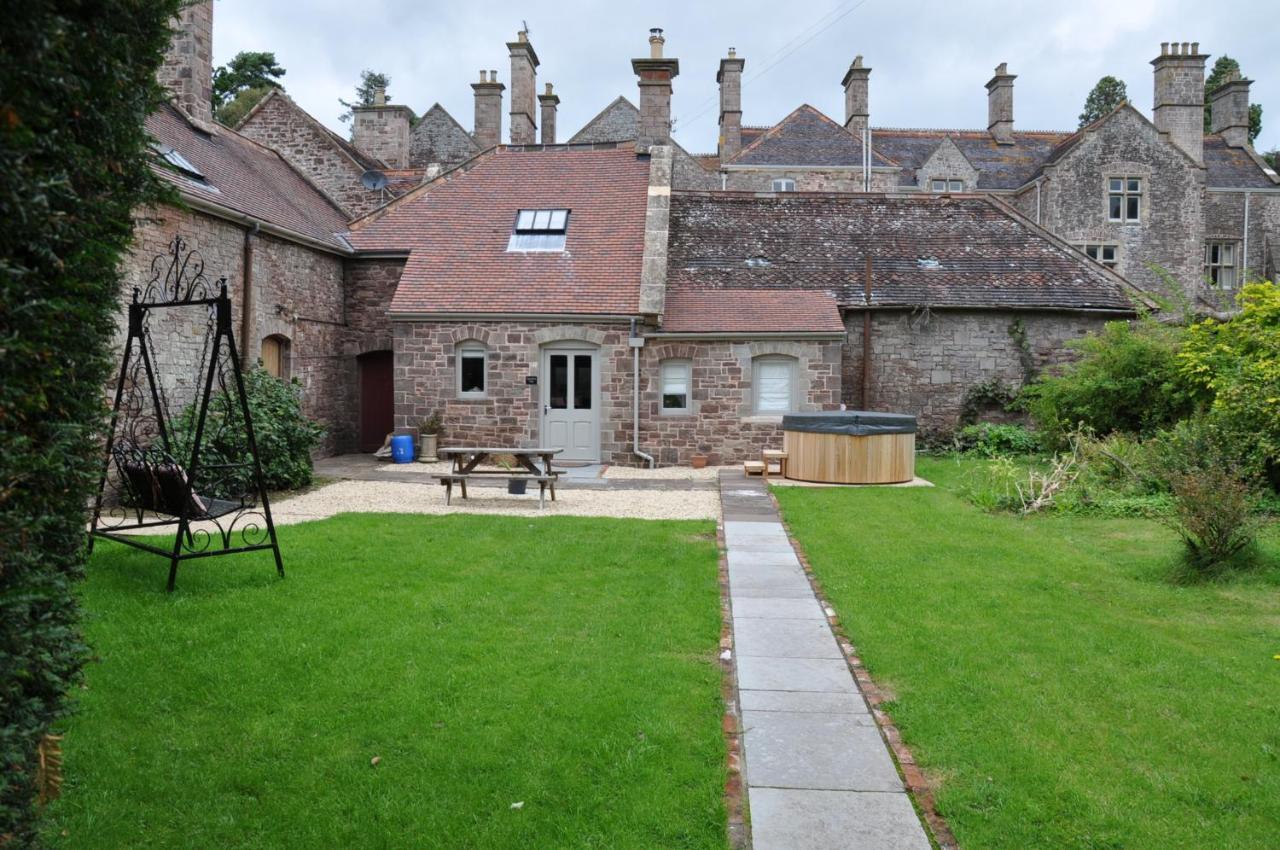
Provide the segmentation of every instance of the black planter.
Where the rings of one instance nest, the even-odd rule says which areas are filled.
[[[522,495],[526,493],[527,484],[526,480],[515,479],[507,482],[508,493],[514,495]]]

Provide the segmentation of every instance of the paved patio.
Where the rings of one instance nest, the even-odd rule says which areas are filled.
[[[721,475],[721,496],[727,554],[737,683],[743,728],[744,768],[754,850],[929,850],[930,845],[880,732],[854,679],[763,482],[727,472]]]

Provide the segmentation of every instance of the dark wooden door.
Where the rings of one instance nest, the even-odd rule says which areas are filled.
[[[393,384],[393,355],[391,351],[375,351],[358,356],[360,396],[360,451],[373,452],[382,446],[386,436],[394,429]]]

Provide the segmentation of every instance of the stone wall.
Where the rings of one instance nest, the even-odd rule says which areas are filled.
[[[432,165],[438,165],[444,170],[459,164],[478,153],[480,149],[475,140],[441,105],[435,103],[412,129],[409,144],[409,164],[415,168],[426,168]]]
[[[850,408],[906,413],[918,416],[922,433],[945,433],[956,426],[966,392],[974,385],[997,378],[1015,389],[1026,381],[1025,357],[1037,372],[1071,359],[1072,353],[1065,343],[1100,329],[1107,318],[1080,313],[937,310],[929,312],[873,311],[869,398],[862,398],[863,312],[851,309],[844,316],[849,339],[843,353],[843,402]],[[1016,321],[1025,332],[1026,349],[1017,341]]]
[[[1280,234],[1280,197],[1270,194],[1252,193],[1249,198],[1249,224],[1247,265],[1251,279],[1264,277],[1266,273],[1268,234],[1273,238]],[[1245,231],[1245,194],[1238,192],[1206,192],[1204,240],[1234,240],[1238,251],[1243,251]],[[1231,293],[1223,293],[1229,302]]]
[[[972,192],[977,190],[979,176],[978,172],[950,138],[945,138],[917,171],[916,185],[923,191],[930,191],[932,179],[960,179],[964,182],[963,191]]]
[[[750,169],[729,169],[722,172],[725,176],[725,188],[729,190],[764,192],[772,191],[772,179],[790,178],[795,181],[795,191],[806,192],[864,192],[862,169],[794,169],[761,167]],[[876,192],[898,191],[898,170],[881,171],[873,169],[871,191]],[[687,188],[682,185],[675,188]]]

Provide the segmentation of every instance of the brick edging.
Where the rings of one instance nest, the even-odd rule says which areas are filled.
[[[838,615],[827,599],[802,546],[793,534],[770,486],[766,488],[790,543],[797,556],[823,611],[825,617],[835,636],[845,660],[870,708],[878,729],[889,749],[914,806],[925,822],[931,843],[941,850],[959,850],[959,846],[949,826],[938,810],[933,792],[891,717],[879,707],[886,699],[865,667],[853,644],[842,627]]]
[[[751,846],[749,822],[747,817],[745,789],[742,773],[742,725],[735,666],[732,611],[729,589],[727,550],[723,518],[717,521],[716,537],[719,552],[718,563],[718,583],[720,595],[721,628],[718,652],[718,659],[722,672],[722,697],[725,708],[722,725],[727,747],[726,779],[724,788],[728,838],[732,850],[749,850]]]

